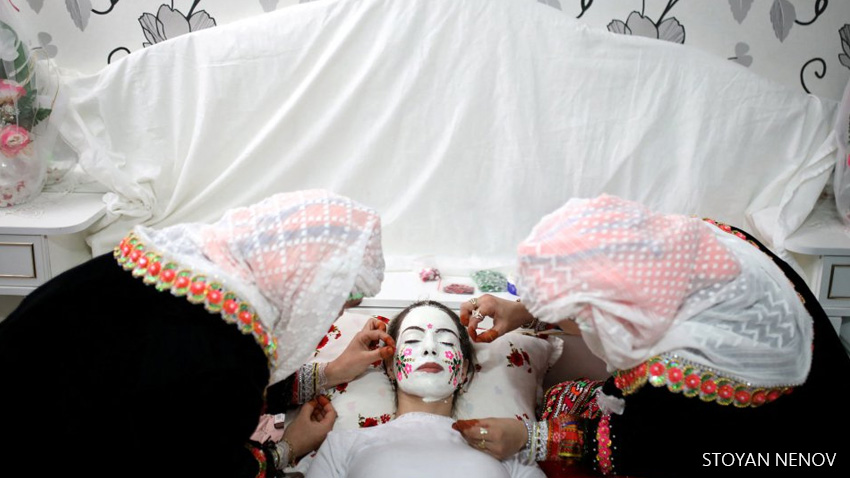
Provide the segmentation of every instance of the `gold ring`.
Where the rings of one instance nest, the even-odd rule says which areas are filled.
[[[482,439],[478,445],[479,448],[483,450],[486,447],[486,443],[484,439]]]
[[[488,434],[488,430],[482,427],[480,427],[479,430],[479,434],[483,436]]]
[[[476,298],[471,298],[469,301],[471,305],[475,308],[479,307],[478,306],[478,299]]]

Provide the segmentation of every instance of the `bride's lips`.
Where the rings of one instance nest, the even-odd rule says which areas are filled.
[[[438,373],[443,371],[444,369],[442,366],[434,362],[429,362],[417,367],[416,371],[420,371],[428,373]]]

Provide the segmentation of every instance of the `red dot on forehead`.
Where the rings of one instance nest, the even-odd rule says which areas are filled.
[[[433,328],[433,324],[429,323],[427,325],[428,329],[432,329]]]

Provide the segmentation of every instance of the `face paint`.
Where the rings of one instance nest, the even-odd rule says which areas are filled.
[[[394,361],[396,378],[400,389],[409,394],[421,397],[426,402],[441,400],[450,396],[462,385],[464,376],[463,360],[457,328],[451,317],[441,310],[431,306],[421,306],[411,310],[403,320],[399,337],[396,357]]]

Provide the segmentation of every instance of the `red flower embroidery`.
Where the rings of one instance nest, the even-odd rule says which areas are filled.
[[[376,418],[370,417],[364,417],[359,415],[359,421],[358,419],[359,427],[362,428],[373,427],[378,425],[378,422]]]
[[[518,349],[510,342],[511,351],[510,355],[506,356],[508,363],[507,367],[513,367],[520,368],[527,364],[528,366],[528,372],[531,373],[531,361],[530,357],[528,353],[522,349]]]
[[[339,339],[341,337],[341,333],[339,329],[334,325],[332,325],[327,333],[321,340],[317,346],[315,351],[314,356],[317,355],[320,350],[325,347],[331,338],[335,339]]]
[[[519,352],[514,350],[511,354],[507,357],[510,363],[509,366],[517,367],[521,367],[524,363],[523,357]]]
[[[329,338],[326,334],[321,340],[316,349],[317,351],[323,348],[328,342],[329,340]]]
[[[358,414],[358,424],[360,428],[365,428],[372,427],[389,422],[392,417],[388,414],[384,414],[379,417],[364,417]]]
[[[340,393],[345,393],[348,386],[348,382],[337,385],[335,388],[336,391]]]

